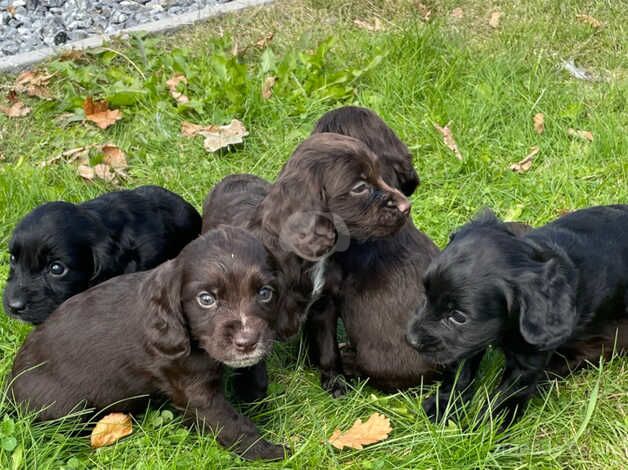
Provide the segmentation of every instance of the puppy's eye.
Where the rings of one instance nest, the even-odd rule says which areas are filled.
[[[216,301],[215,297],[211,294],[205,291],[202,292],[197,295],[197,300],[200,306],[204,308],[209,308],[213,307],[216,303]]]
[[[14,254],[10,254],[10,265],[15,265],[16,261],[16,258]]]
[[[63,264],[59,262],[54,262],[49,265],[49,271],[51,275],[58,277],[63,276],[67,271],[67,267]]]
[[[268,286],[263,286],[258,292],[257,296],[258,296],[259,301],[264,303],[269,302],[272,298],[273,294],[273,290],[272,287]]]
[[[449,319],[453,324],[459,325],[464,324],[467,320],[467,315],[462,312],[458,310],[454,310],[450,316]]]
[[[350,192],[351,195],[362,195],[370,191],[371,186],[366,182],[364,181],[358,181],[352,188]]]

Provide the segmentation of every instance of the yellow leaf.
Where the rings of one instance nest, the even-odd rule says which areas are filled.
[[[602,27],[603,23],[591,16],[586,14],[578,14],[577,13],[576,18],[583,23],[589,24],[592,27],[596,29]]]
[[[593,136],[592,132],[584,130],[578,130],[571,128],[567,129],[567,134],[571,137],[572,137],[591,142],[593,141]]]
[[[385,416],[378,413],[373,413],[366,422],[362,423],[361,419],[357,419],[351,428],[342,433],[339,429],[335,430],[328,440],[329,443],[338,449],[342,449],[346,447],[363,450],[363,446],[381,441],[387,438],[389,434],[392,430],[389,419]]]
[[[109,445],[114,443],[123,437],[129,435],[133,432],[132,428],[132,424],[130,416],[123,413],[112,413],[100,419],[91,433],[91,444],[92,448],[98,448]]]
[[[489,20],[489,25],[493,28],[495,29],[499,27],[500,19],[501,15],[502,17],[502,12],[498,11],[495,11],[491,13]]]
[[[542,113],[538,113],[534,115],[533,120],[534,128],[536,133],[541,134],[544,132],[544,114]]]
[[[453,134],[450,128],[451,120],[444,128],[435,123],[434,125],[437,130],[443,135],[443,140],[445,144],[448,148],[454,152],[454,154],[458,160],[462,161],[463,158],[454,139]]]
[[[183,104],[189,102],[189,98],[182,93],[177,91],[177,86],[181,83],[187,84],[188,82],[185,76],[181,74],[176,74],[168,80],[166,82],[168,88],[171,96],[179,103]]]
[[[244,138],[248,133],[242,122],[234,118],[229,125],[220,126],[216,125],[203,126],[184,121],[181,128],[182,136],[190,137],[198,135],[205,137],[204,144],[204,148],[209,152],[213,152],[231,145],[242,143]]]
[[[531,167],[534,156],[541,150],[538,146],[532,146],[530,150],[529,154],[523,159],[516,163],[511,165],[510,168],[513,172],[522,173],[527,172]]]

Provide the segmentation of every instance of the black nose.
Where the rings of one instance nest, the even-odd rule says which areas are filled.
[[[21,298],[14,298],[8,300],[8,306],[11,310],[14,313],[18,313],[25,309],[26,304],[25,299]]]
[[[249,330],[242,330],[234,336],[233,342],[237,350],[242,353],[247,353],[253,351],[257,345],[259,338],[259,333]]]

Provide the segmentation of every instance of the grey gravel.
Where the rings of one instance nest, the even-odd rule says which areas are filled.
[[[110,35],[122,29],[201,9],[208,6],[231,1],[229,0],[45,0],[0,0],[0,57],[26,52],[49,46],[58,45],[84,38],[96,34],[105,34]]]

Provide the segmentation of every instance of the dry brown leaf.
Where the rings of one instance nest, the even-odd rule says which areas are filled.
[[[361,419],[357,419],[351,428],[344,432],[337,429],[333,432],[328,441],[333,446],[341,450],[345,447],[362,450],[363,446],[381,441],[387,438],[389,434],[392,430],[389,419],[385,416],[378,413],[373,413],[366,422],[362,423]]]
[[[102,150],[104,157],[103,162],[112,168],[117,169],[126,169],[128,166],[125,153],[118,147],[113,144],[105,144],[102,146]]]
[[[594,28],[597,29],[603,26],[603,23],[595,18],[589,15],[585,14],[577,14],[576,17],[580,22],[588,24]]]
[[[415,2],[415,7],[419,13],[420,16],[423,21],[428,22],[429,22],[431,18],[432,12],[429,7],[424,4],[420,2]]]
[[[83,108],[86,120],[93,121],[100,129],[106,129],[122,118],[122,113],[119,109],[111,110],[108,107],[108,102],[105,100],[100,100],[94,101],[92,97],[87,97],[83,104]]]
[[[13,17],[15,16],[16,11],[16,7],[12,5],[10,5],[6,7],[6,11]]]
[[[170,94],[178,103],[183,104],[189,102],[189,98],[182,93],[177,91],[177,87],[179,83],[188,84],[187,78],[181,74],[174,74],[170,79],[166,81],[167,86],[169,90]]]
[[[23,117],[27,115],[31,112],[31,108],[27,107],[27,106],[19,100],[15,101],[9,106],[0,105],[0,111],[8,117],[13,118]]]
[[[102,145],[94,144],[67,150],[56,156],[39,164],[42,168],[59,162],[63,162],[67,164],[75,163],[77,166],[77,173],[83,178],[90,181],[98,178],[108,182],[116,182],[118,178],[127,179],[126,170],[128,166],[126,155],[120,148],[110,142]],[[92,166],[90,163],[90,150],[95,148],[99,149],[103,155],[103,162]]]
[[[41,71],[25,71],[18,75],[15,81],[14,90],[18,93],[26,93],[30,96],[48,100],[53,99],[50,91],[47,87],[49,81],[55,74],[47,74]]]
[[[591,142],[593,141],[593,136],[592,132],[584,130],[578,130],[571,128],[567,129],[567,134],[572,137]]]
[[[270,32],[256,41],[255,46],[261,49],[266,48],[268,45],[272,40],[274,36],[274,32]]]
[[[188,137],[200,135],[205,137],[204,144],[204,148],[209,152],[213,152],[231,145],[242,143],[244,138],[248,133],[242,122],[234,118],[229,125],[220,126],[216,125],[203,126],[183,121],[181,129],[181,134]]]
[[[491,27],[495,29],[499,28],[500,19],[503,13],[500,11],[495,11],[491,13],[491,14],[488,22]]]
[[[538,134],[542,134],[544,131],[544,114],[542,113],[538,113],[534,115],[533,119],[533,123],[535,131]]]
[[[530,148],[529,154],[525,158],[514,164],[509,167],[512,171],[519,173],[525,173],[531,168],[533,159],[535,155],[539,153],[540,149],[537,145]]]
[[[262,87],[262,97],[267,100],[271,98],[272,96],[272,89],[276,82],[276,77],[274,76],[270,76],[265,79],[263,84]]]
[[[459,7],[452,9],[451,15],[452,17],[457,18],[459,19],[463,17],[464,15],[463,9]]]
[[[124,437],[132,434],[132,422],[129,415],[122,413],[111,413],[98,421],[91,434],[91,444],[92,448],[98,448],[112,444]]]
[[[382,23],[379,18],[375,17],[372,23],[358,19],[354,19],[354,24],[360,28],[364,29],[368,31],[375,32],[384,31],[385,29]]]
[[[443,135],[443,140],[445,144],[449,149],[453,151],[457,159],[461,161],[463,160],[463,158],[454,139],[453,134],[450,127],[451,121],[444,127],[442,127],[435,123],[434,125],[437,130]]]

